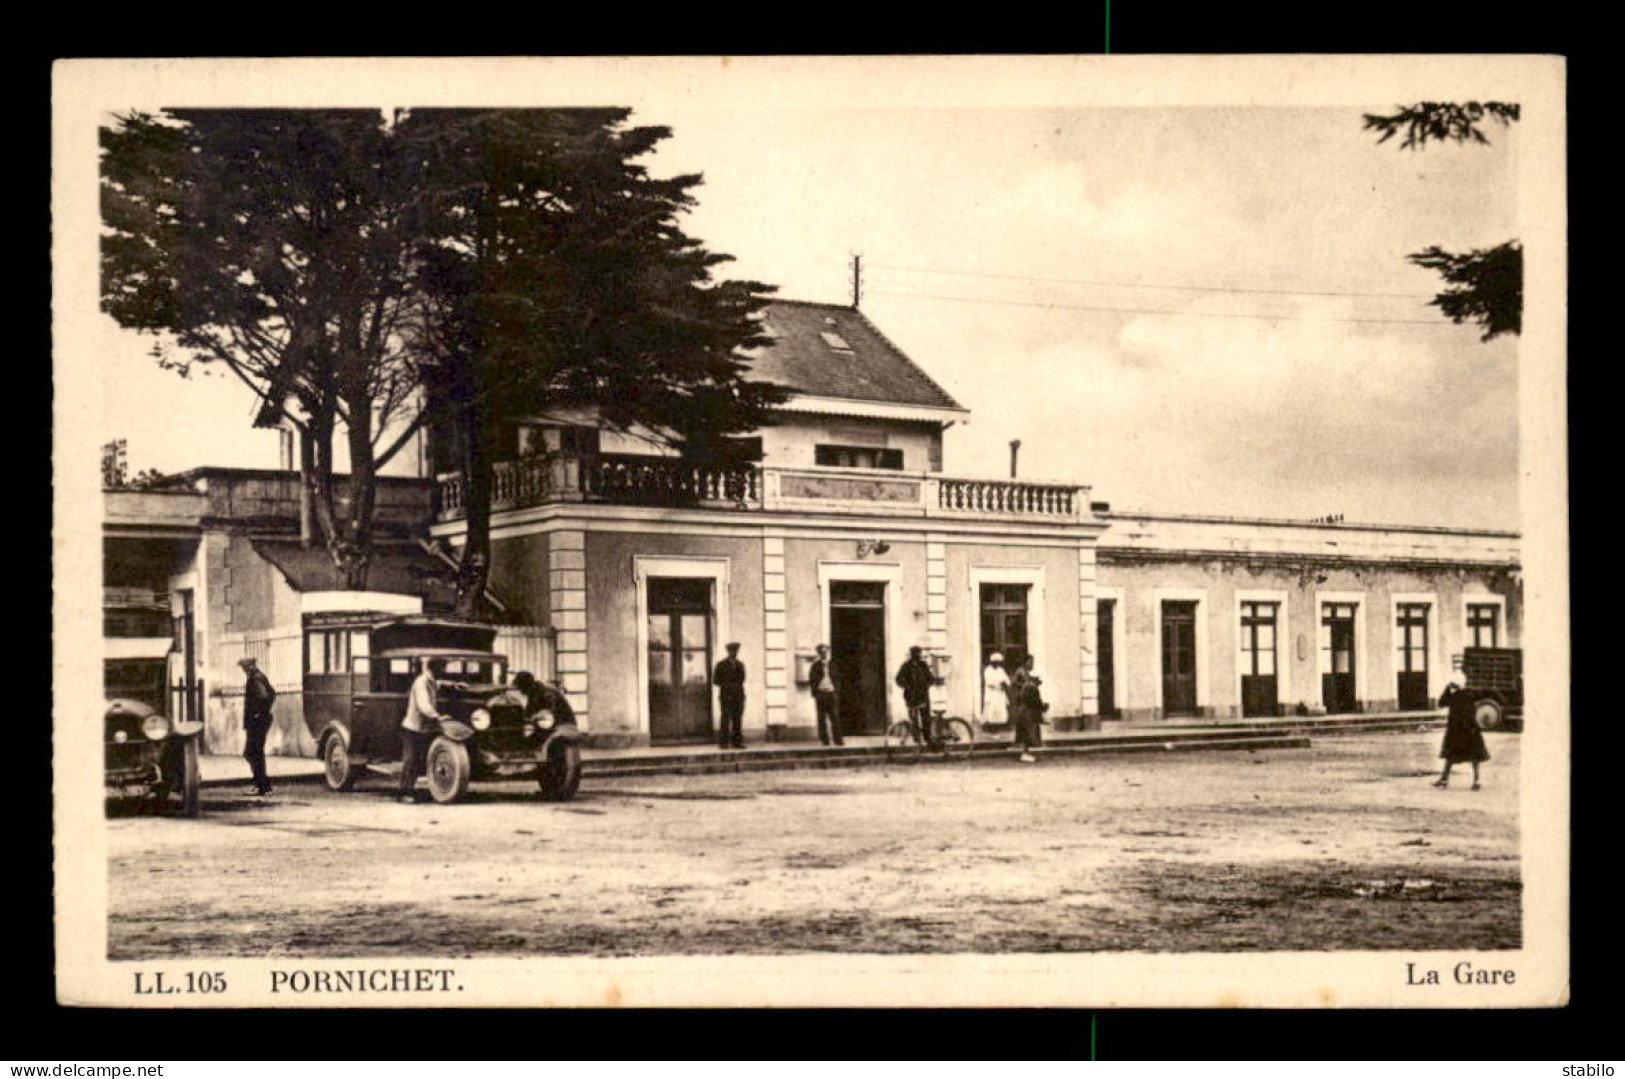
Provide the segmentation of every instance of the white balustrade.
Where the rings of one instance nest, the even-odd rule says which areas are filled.
[[[1069,521],[1088,517],[1087,486],[994,479],[963,479],[879,470],[765,467],[757,465],[722,467],[671,457],[609,454],[586,456],[552,454],[500,462],[492,470],[492,509],[510,509],[556,501],[592,501],[612,503],[817,512],[833,508],[881,513],[892,516],[1019,518],[1038,521]],[[441,520],[463,517],[467,500],[466,481],[460,472],[437,476],[437,511]]]

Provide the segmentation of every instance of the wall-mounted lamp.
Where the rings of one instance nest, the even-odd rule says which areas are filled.
[[[889,543],[879,540],[863,540],[856,543],[856,554],[859,559],[867,558],[870,554],[879,555],[886,554],[890,549]]]

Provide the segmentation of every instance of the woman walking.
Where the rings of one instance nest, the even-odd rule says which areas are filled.
[[[1471,763],[1473,775],[1472,790],[1480,790],[1479,765],[1490,757],[1480,729],[1474,716],[1474,698],[1459,684],[1451,682],[1440,699],[1440,705],[1448,709],[1447,725],[1440,755],[1444,762],[1442,773],[1433,786],[1447,787],[1453,764]]]

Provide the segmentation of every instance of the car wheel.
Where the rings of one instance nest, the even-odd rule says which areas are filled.
[[[470,762],[467,750],[463,745],[439,736],[429,747],[426,764],[426,770],[430,794],[437,803],[446,804],[454,802],[463,797],[467,790],[470,777]]]
[[[197,736],[186,737],[182,751],[182,758],[180,780],[182,799],[182,815],[187,818],[197,818],[201,811],[200,784],[200,762]]]
[[[1495,730],[1501,727],[1505,721],[1505,711],[1501,702],[1493,698],[1483,698],[1475,702],[1473,716],[1481,730]]]
[[[578,789],[581,777],[581,756],[579,748],[574,745],[565,745],[551,753],[541,766],[539,781],[542,800],[560,802],[570,800]]]
[[[350,790],[356,779],[355,769],[348,754],[348,749],[343,737],[335,732],[328,735],[323,745],[324,778],[329,789],[338,792]]]

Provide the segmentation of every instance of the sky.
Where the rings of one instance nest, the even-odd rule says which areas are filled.
[[[638,106],[632,120],[674,130],[646,162],[656,174],[703,173],[685,231],[736,260],[722,272],[775,285],[783,298],[850,303],[853,254],[863,256],[861,310],[972,414],[946,434],[945,472],[979,477],[1008,474],[1010,439],[1021,439],[1021,476],[1081,483],[1119,510],[1300,518],[1340,514],[1348,521],[1518,528],[1518,339],[1481,342],[1476,327],[1452,325],[1427,304],[1439,280],[1404,257],[1433,244],[1455,251],[1491,246],[1515,237],[1517,128],[1491,130],[1491,146],[1434,145],[1406,152],[1361,130],[1361,112],[1390,110],[1395,102],[1375,99],[1362,107],[940,107],[897,109],[760,104],[741,109]],[[127,438],[131,471],[214,465],[277,467],[277,435],[250,430],[253,398],[227,374],[182,379],[156,368],[144,339],[103,321],[99,345],[107,384],[106,436]]]

